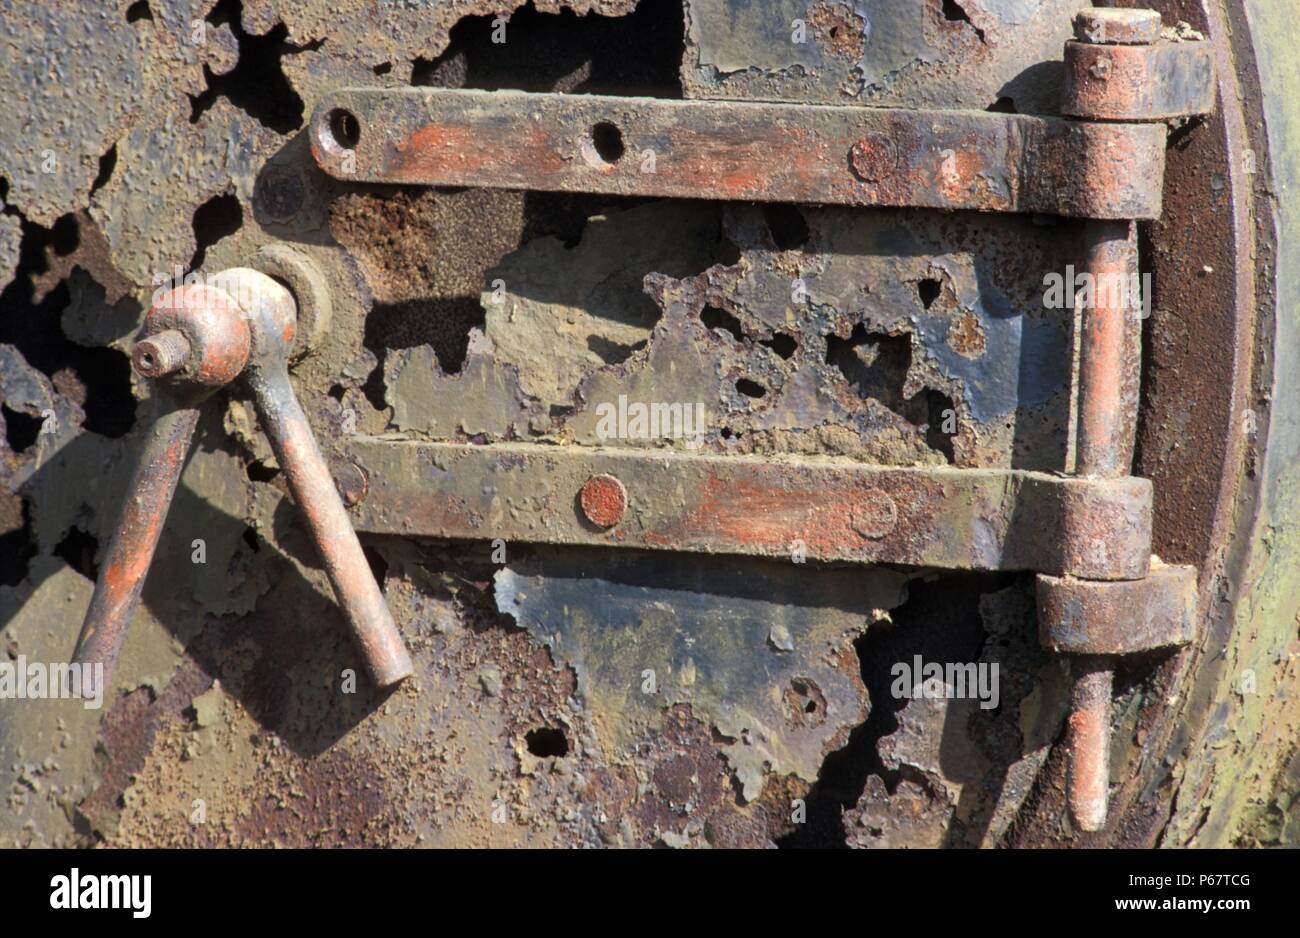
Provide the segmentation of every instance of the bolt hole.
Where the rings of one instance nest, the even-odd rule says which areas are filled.
[[[730,334],[735,341],[740,342],[745,338],[740,321],[734,316],[719,308],[706,304],[701,311],[700,318],[703,324],[711,330],[716,330]]]
[[[360,140],[360,123],[356,116],[346,109],[336,108],[328,114],[328,125],[330,133],[334,141],[341,149],[354,149]]]
[[[541,727],[528,732],[525,737],[527,748],[532,755],[539,757],[565,757],[569,751],[569,746],[566,735],[561,729],[552,727]]]
[[[789,710],[787,711],[796,725],[820,725],[827,717],[825,696],[818,685],[809,678],[795,678],[791,682],[784,696]]]
[[[625,153],[625,149],[621,132],[617,126],[608,122],[600,122],[593,126],[591,132],[591,144],[597,156],[606,163],[611,165],[619,161]]]
[[[941,284],[939,280],[931,278],[921,279],[917,284],[918,295],[925,309],[929,310],[933,304],[939,297],[941,290]]]

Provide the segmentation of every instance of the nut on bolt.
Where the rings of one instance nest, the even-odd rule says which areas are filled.
[[[139,341],[132,350],[132,366],[141,376],[149,378],[159,378],[173,373],[184,367],[191,357],[192,349],[188,340],[180,330],[169,329]]]

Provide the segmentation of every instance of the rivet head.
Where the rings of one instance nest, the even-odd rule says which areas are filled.
[[[864,538],[875,540],[885,537],[895,528],[898,518],[897,507],[892,497],[886,493],[878,490],[872,490],[862,494],[857,504],[852,508],[850,518],[853,529]]]
[[[301,175],[291,167],[272,165],[265,168],[256,180],[254,188],[254,206],[271,222],[285,223],[292,220],[301,209],[306,197],[306,185]]]
[[[858,140],[851,148],[849,158],[851,169],[858,178],[866,182],[878,182],[889,177],[896,171],[898,160],[897,148],[891,139],[881,134],[871,133]]]
[[[579,495],[579,503],[583,514],[590,523],[604,529],[612,528],[623,520],[628,506],[628,496],[625,488],[619,479],[609,474],[597,474],[586,481]]]
[[[335,465],[334,470],[334,477],[336,488],[345,506],[352,507],[364,499],[368,493],[369,483],[368,474],[365,469],[355,462],[346,462]]]

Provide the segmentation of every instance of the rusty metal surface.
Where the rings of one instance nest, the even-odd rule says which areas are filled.
[[[1183,20],[1212,42],[1220,111],[1175,133],[1168,155],[1163,218],[1143,227],[1156,290],[1154,311],[1144,330],[1147,349],[1135,470],[1156,482],[1156,552],[1172,562],[1195,563],[1201,572],[1198,613],[1203,616],[1254,578],[1244,569],[1233,531],[1252,512],[1253,464],[1265,450],[1262,426],[1272,404],[1258,383],[1275,338],[1263,307],[1271,304],[1277,233],[1267,182],[1268,145],[1255,52],[1263,46],[1278,60],[1289,60],[1281,19],[1262,34],[1251,27],[1245,9],[1191,0],[1152,3],[1170,24]],[[1206,650],[1175,655],[1160,662],[1149,683],[1121,690],[1120,705],[1130,712],[1134,735],[1117,745],[1111,817],[1104,832],[1082,838],[1061,834],[1058,823],[1067,777],[1064,758],[1050,760],[1043,770],[1041,793],[1025,806],[1025,827],[1009,842],[1016,846],[1100,845],[1114,843],[1138,847],[1239,842],[1205,816],[1223,817],[1233,809],[1212,807],[1211,776],[1221,788],[1242,791],[1235,803],[1255,801],[1259,789],[1244,781],[1268,770],[1243,770],[1223,739],[1238,734],[1239,720],[1258,720],[1270,708],[1223,690],[1237,670],[1227,662],[1258,639],[1232,633],[1224,616],[1210,613],[1201,636]],[[1184,768],[1188,738],[1199,735],[1197,765]],[[1248,746],[1264,762],[1268,747]],[[1285,732],[1286,719],[1264,737]]]
[[[1139,328],[1141,309],[1121,299],[1118,291],[1110,290],[1103,294],[1100,290],[1082,314],[1078,387],[1078,425],[1075,470],[1078,475],[1112,477],[1126,474],[1131,463],[1138,402],[1140,359]],[[1128,223],[1097,223],[1088,227],[1086,268],[1098,283],[1130,283],[1137,273],[1137,251]]]
[[[1089,125],[1044,118],[972,112],[895,110],[556,95],[414,89],[378,91],[359,88],[334,92],[319,103],[311,121],[312,153],[320,167],[337,178],[368,182],[495,187],[650,196],[1026,212],[1097,218],[1148,218],[1160,215],[1159,182],[1163,173],[1164,129],[1132,125]]]
[[[1040,637],[1044,646],[1056,651],[1082,655],[1130,654],[1188,644],[1196,635],[1196,568],[1183,565],[1170,565],[1154,562],[1146,579],[1106,582],[1040,575],[1038,579],[1038,602]]]
[[[619,401],[697,403],[706,407],[700,450],[718,454],[829,454],[889,465],[932,464],[1058,470],[1066,465],[1070,433],[1070,315],[1044,303],[1042,273],[1080,264],[1077,224],[1039,225],[1025,217],[801,208],[791,219],[807,225],[806,241],[776,245],[778,222],[753,206],[717,208],[672,202],[646,205],[592,219],[576,247],[554,237],[538,238],[478,274],[491,288],[480,295],[486,321],[459,370],[445,367],[435,349],[426,345],[386,352],[381,376],[390,415],[363,429],[437,440],[541,439],[600,445],[600,412]],[[449,249],[476,229],[449,225],[442,213],[447,198],[428,192],[399,202],[413,238]],[[680,441],[628,438],[620,446],[680,445]],[[741,378],[761,385],[761,399],[736,389]],[[388,203],[367,199],[356,210],[382,214]],[[349,403],[365,415],[368,401],[356,396]],[[366,239],[355,248],[377,264]],[[413,262],[400,271],[415,277],[420,268]]]
[[[1104,45],[1070,41],[1065,48],[1066,79],[1062,107],[1062,113],[1092,120],[1157,121],[1211,113],[1215,108],[1216,96],[1212,53],[1207,43],[1199,41],[1161,42],[1149,45]]]
[[[1071,0],[1026,3],[1021,0],[964,0],[959,5],[933,1],[906,3],[889,0],[773,0],[758,6],[739,0],[688,0],[686,7],[686,41],[681,70],[686,97],[771,100],[887,106],[987,108],[999,102],[1022,113],[1055,114],[1059,95],[1060,46],[1070,35],[1070,19],[1079,6]]]
[[[1161,37],[1162,21],[1159,11],[1150,9],[1094,8],[1083,10],[1076,14],[1073,21],[1075,38],[1081,42],[1121,44],[1155,43]]]
[[[663,706],[687,704],[723,738],[722,752],[736,778],[741,803],[754,802],[774,779],[789,774],[813,782],[826,753],[843,744],[847,727],[866,718],[868,703],[850,641],[861,633],[877,609],[894,608],[905,596],[906,576],[888,571],[827,570],[810,579],[788,564],[742,560],[701,562],[696,558],[667,555],[639,558],[634,555],[551,551],[509,564],[494,577],[497,606],[575,671],[578,693],[607,720],[602,732],[610,742],[626,745]]]
[[[1131,463],[1138,405],[1140,354],[1138,335],[1140,304],[1111,290],[1097,293],[1081,312],[1079,365],[1076,391],[1078,418],[1075,449],[1075,471],[1079,476],[1111,478],[1127,475]],[[1104,658],[1075,663],[1083,671],[1075,678],[1069,727],[1070,779],[1067,800],[1074,825],[1085,832],[1099,831],[1106,821],[1109,793],[1109,698],[1113,677]],[[1097,284],[1137,282],[1137,251],[1129,223],[1093,222],[1086,228],[1086,268]],[[1115,625],[1118,610],[1089,610],[1111,614],[1112,618],[1079,620],[1075,628],[1089,633]]]
[[[679,453],[509,444],[486,446],[361,440],[350,451],[370,478],[369,495],[352,510],[357,528],[368,532],[545,543],[598,545],[868,563],[889,563],[952,569],[1066,570],[1096,579],[1141,577],[1147,569],[1150,485],[1145,479],[1083,480],[1020,471],[887,468],[827,460],[692,456]],[[612,475],[627,490],[627,516],[608,532],[586,523],[579,507],[588,479]]]
[[[579,503],[584,517],[590,522],[598,527],[608,529],[620,523],[626,515],[628,501],[626,489],[616,477],[608,474],[599,474],[591,477],[583,485],[579,495]]]
[[[1073,823],[1081,830],[1091,832],[1101,829],[1107,817],[1110,781],[1111,708],[1112,704],[1113,666],[1111,659],[1083,657],[1071,660],[1073,683],[1065,746],[1070,758],[1068,799]]]
[[[153,417],[153,426],[139,455],[139,463],[106,555],[71,661],[102,666],[102,691],[111,688],[115,668],[147,576],[199,417],[198,408],[191,402],[179,403],[160,394],[158,410]]]
[[[56,113],[55,137],[25,134],[0,173],[9,179],[0,245],[0,278],[17,265],[8,322],[58,322],[71,343],[122,359],[154,284],[206,243],[208,269],[246,262],[267,242],[290,241],[318,264],[336,299],[332,330],[292,378],[333,466],[354,418],[362,433],[403,432],[419,438],[598,441],[572,389],[594,373],[592,404],[630,377],[648,400],[718,400],[728,439],[708,438],[708,452],[838,454],[878,462],[1058,469],[1066,465],[1058,325],[1025,288],[1077,258],[1078,228],[936,213],[804,211],[808,240],[774,247],[762,221],[726,222],[740,255],[701,262],[628,250],[666,228],[707,247],[708,217],[691,227],[621,205],[588,204],[557,224],[528,193],[432,192],[403,197],[321,178],[293,121],[268,127],[254,102],[222,94],[191,123],[191,97],[234,61],[214,45],[169,49],[201,8],[151,2],[154,19],[123,25],[125,3],[79,40],[75,4],[60,5],[58,29],[27,34],[25,7],[4,7],[5,65],[51,62],[41,47],[77,46],[48,83],[3,82],[11,126]],[[363,538],[391,566],[383,581],[394,616],[410,636],[432,710],[402,690],[386,704],[318,691],[356,656],[249,405],[236,397],[205,426],[186,473],[150,579],[185,589],[147,589],[121,675],[130,692],[98,714],[40,704],[7,707],[0,735],[9,805],[0,828],[5,843],[226,844],[766,845],[790,829],[788,798],[805,796],[810,783],[769,777],[760,798],[739,810],[711,723],[680,705],[644,722],[638,753],[586,746],[598,707],[570,702],[575,678],[525,631],[501,623],[478,585],[440,591],[448,571],[479,581],[447,560],[470,545],[413,553],[404,538]],[[1168,25],[1184,18],[1216,43],[1224,114],[1178,130],[1171,139],[1162,220],[1143,227],[1156,280],[1137,468],[1156,479],[1156,552],[1206,570],[1202,600],[1253,592],[1239,631],[1217,627],[1200,660],[1189,652],[1117,680],[1114,809],[1108,832],[1083,836],[1063,823],[1065,777],[1058,708],[1068,702],[1045,655],[997,659],[1018,635],[1034,647],[1032,611],[979,646],[1021,685],[992,737],[1018,744],[990,746],[959,702],[911,701],[882,729],[876,715],[898,706],[873,685],[871,712],[845,710],[840,730],[861,727],[847,750],[884,758],[843,794],[851,845],[1286,842],[1285,811],[1269,798],[1269,753],[1285,751],[1294,722],[1269,722],[1289,667],[1274,624],[1291,622],[1286,596],[1240,562],[1217,584],[1212,560],[1247,510],[1233,505],[1239,466],[1272,467],[1269,415],[1285,408],[1286,388],[1248,378],[1275,343],[1266,329],[1251,352],[1256,274],[1263,307],[1276,298],[1274,238],[1264,116],[1236,112],[1259,93],[1234,81],[1233,64],[1259,24],[1195,0],[1160,2]],[[763,5],[694,0],[687,6],[680,87],[658,93],[1055,113],[1063,77],[1061,52],[1076,5],[1053,0]],[[2,561],[22,578],[0,584],[0,643],[6,653],[65,655],[91,587],[62,544],[77,529],[106,539],[142,430],[117,438],[82,428],[92,404],[40,342],[9,326],[0,341],[0,386],[11,427],[53,411],[58,427],[26,449],[0,450]],[[267,97],[301,97],[305,114],[331,88],[405,85],[431,62],[437,83],[487,86],[473,48],[460,40],[499,11],[475,5],[395,6],[377,18],[368,0],[248,3],[224,31],[268,42],[288,83]],[[484,339],[459,367],[425,326],[461,303],[486,314]],[[527,30],[559,18],[516,10],[501,60],[529,67],[551,40]],[[960,430],[947,446],[906,401],[929,391],[950,395]],[[193,213],[224,193],[240,208],[241,230],[213,244]],[[846,381],[824,361],[828,334],[848,342],[860,322],[872,337],[852,347],[868,378]],[[529,88],[567,92],[595,75],[584,57],[562,57]],[[609,311],[635,306],[644,272],[680,280],[653,286],[670,304],[625,327]],[[563,29],[574,37],[626,17],[632,3],[583,4]],[[707,394],[669,394],[672,360],[699,349]],[[525,736],[539,727],[563,728],[570,755],[533,757]],[[909,347],[905,391],[873,378],[898,343]],[[747,372],[773,380],[765,400],[729,402],[723,396]],[[1263,518],[1260,552],[1285,565],[1288,528]],[[47,225],[76,210],[80,246],[49,248]],[[708,304],[736,316],[738,328],[691,329]],[[1240,696],[1233,689],[1242,667],[1258,668],[1265,694]],[[616,291],[593,260],[613,254],[630,269]],[[947,577],[933,587],[942,607],[961,607],[969,597]],[[777,303],[798,276],[813,284],[812,305]],[[762,344],[783,331],[800,341],[790,362]],[[216,562],[195,570],[187,546],[201,532]],[[1248,779],[1249,805],[1234,810],[1229,776]],[[916,301],[918,282],[941,281],[933,310]],[[504,280],[506,304],[477,303],[497,276]],[[40,173],[41,149],[55,142],[60,172]],[[193,797],[206,799],[211,823],[191,823]],[[789,42],[794,17],[808,23],[809,44]],[[552,361],[575,369],[576,381],[551,380]],[[509,808],[507,824],[489,821],[498,799]],[[130,137],[103,122],[126,112]],[[117,83],[87,77],[107,62]],[[958,653],[947,631],[934,654]],[[1266,31],[1285,37],[1280,9]],[[447,686],[471,691],[442,703]]]

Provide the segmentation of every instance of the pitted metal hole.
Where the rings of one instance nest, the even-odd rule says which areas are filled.
[[[360,141],[361,131],[360,121],[351,111],[341,108],[335,108],[329,112],[327,119],[327,129],[332,140],[339,149],[348,150],[354,149]]]
[[[804,677],[799,677],[791,680],[789,687],[784,691],[784,698],[791,721],[797,726],[819,726],[827,720],[827,703],[825,695],[814,680]]]
[[[570,745],[566,735],[562,729],[558,727],[542,726],[529,731],[525,736],[525,741],[529,752],[534,756],[541,758],[561,758],[567,756],[570,751]]]
[[[614,123],[602,121],[593,125],[580,147],[581,153],[585,162],[594,169],[603,170],[612,169],[622,158],[626,152],[621,130]]]

